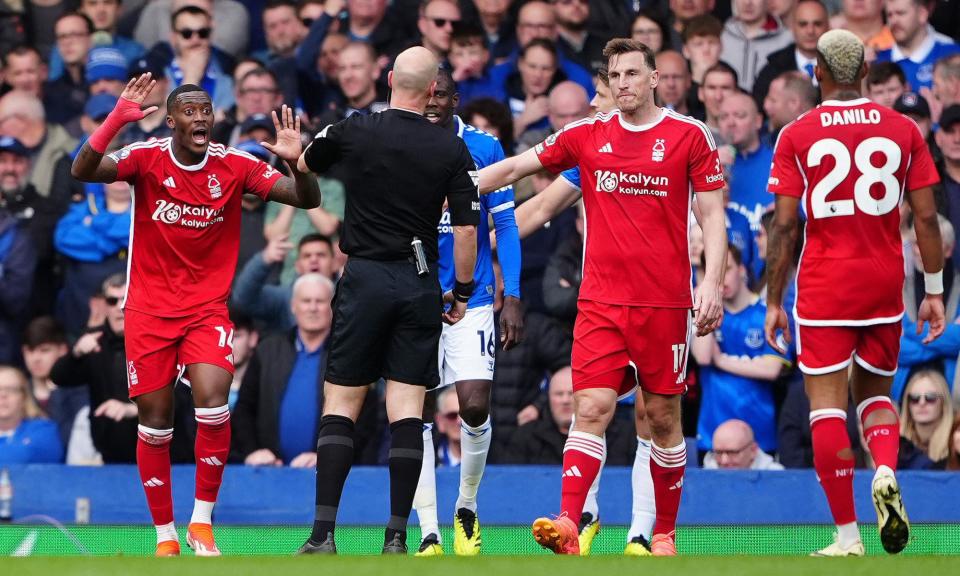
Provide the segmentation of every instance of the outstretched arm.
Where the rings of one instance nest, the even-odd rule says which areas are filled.
[[[138,121],[157,110],[158,106],[151,106],[143,110],[139,108],[156,84],[149,72],[130,80],[121,95],[114,109],[81,148],[71,167],[71,176],[85,182],[98,182],[107,183],[115,181],[117,177],[117,164],[112,158],[104,158],[104,153],[113,139],[127,123]]]
[[[575,203],[581,196],[581,191],[560,175],[546,188],[519,206],[515,211],[515,215],[520,238],[523,239],[540,229],[549,221],[561,212]],[[481,172],[481,182],[483,177]]]
[[[300,208],[311,209],[320,205],[321,195],[316,177],[308,172],[303,172],[298,168],[298,163],[302,150],[302,144],[300,134],[300,119],[288,105],[283,105],[281,109],[282,122],[275,110],[272,115],[277,135],[276,144],[261,142],[263,146],[286,162],[293,177],[283,177],[275,183],[268,196],[269,200]]]
[[[485,167],[479,171],[480,183],[480,194],[490,193],[511,184],[524,177],[537,172],[543,168],[535,149],[531,148],[519,155],[508,158],[489,166]]]

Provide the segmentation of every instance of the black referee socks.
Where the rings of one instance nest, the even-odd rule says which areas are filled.
[[[422,467],[423,451],[423,420],[419,418],[409,418],[395,421],[390,425],[391,435],[391,447],[389,453],[390,490],[391,500],[391,515],[385,533],[385,543],[390,543],[398,534],[405,543],[407,524]]]
[[[315,520],[310,540],[316,543],[322,543],[334,532],[338,508],[345,481],[352,465],[354,457],[354,422],[348,418],[336,415],[326,415],[321,418],[317,448],[316,503]],[[414,488],[417,481],[415,477]]]

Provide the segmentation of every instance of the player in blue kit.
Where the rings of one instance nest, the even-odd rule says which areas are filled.
[[[475,289],[469,300],[465,317],[455,325],[444,325],[438,354],[441,387],[456,384],[461,424],[460,488],[454,515],[454,550],[457,555],[473,556],[480,553],[481,543],[476,498],[491,442],[489,409],[497,343],[493,307],[497,287],[489,238],[488,219],[493,219],[504,286],[504,301],[500,316],[500,342],[505,350],[517,343],[522,335],[523,313],[520,301],[520,242],[514,214],[514,193],[511,185],[480,198],[481,216],[477,237],[477,257],[474,277]],[[449,71],[442,69],[438,73],[436,91],[425,109],[425,117],[432,122],[454,131],[463,139],[478,169],[505,158],[502,147],[496,138],[465,123],[453,113],[460,100]],[[443,554],[437,517],[435,466],[435,451],[432,438],[432,424],[424,424],[423,466],[414,502],[423,537],[417,556],[430,556]],[[444,211],[439,227],[439,278],[445,295],[451,294],[455,283],[453,235],[448,212]]]

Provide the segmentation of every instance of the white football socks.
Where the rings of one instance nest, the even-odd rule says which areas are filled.
[[[438,523],[435,467],[436,451],[434,447],[432,432],[433,425],[425,422],[423,433],[423,458],[421,471],[412,507],[416,510],[421,530],[421,536],[425,537],[430,534],[437,534],[438,542],[441,536]]]
[[[461,442],[461,455],[459,495],[455,507],[455,511],[463,507],[476,513],[477,507],[476,500],[480,482],[484,471],[488,453],[491,445],[492,429],[489,415],[485,422],[477,427],[471,427],[462,421],[460,430]]]

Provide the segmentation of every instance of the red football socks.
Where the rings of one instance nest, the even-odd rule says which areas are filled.
[[[171,485],[170,443],[173,433],[173,429],[154,429],[139,424],[138,428],[137,455],[137,464],[140,477],[154,524],[158,526],[169,524],[173,522],[173,509]]]
[[[561,514],[565,514],[575,523],[579,523],[587,493],[600,470],[605,453],[605,441],[603,437],[580,431],[571,431],[565,443],[563,457],[563,468],[561,498]]]
[[[231,431],[229,422],[230,416],[229,407],[225,405],[217,408],[195,408],[195,418],[198,423],[195,447],[196,469],[196,480],[195,495],[196,499],[208,502],[216,502],[230,448]]]
[[[684,442],[672,448],[662,448],[653,443],[651,445],[650,470],[653,483],[655,499],[656,517],[653,531],[653,535],[662,534],[672,536],[675,530],[677,516],[681,498],[684,474],[686,463],[686,447]]]
[[[861,402],[857,410],[863,429],[864,438],[876,466],[887,465],[891,470],[896,471],[899,452],[899,420],[896,410],[888,397],[882,396],[876,396]],[[893,422],[885,424],[876,424],[868,426],[867,421],[872,414],[881,414],[885,411],[889,412],[892,416]]]
[[[822,409],[810,411],[810,417],[815,469],[826,497],[836,525],[845,525],[856,521],[853,493],[853,475],[855,463],[846,426],[846,412],[839,409]]]

